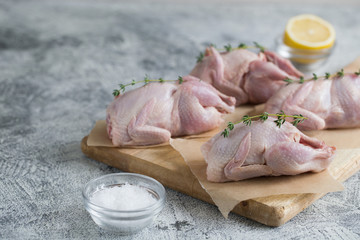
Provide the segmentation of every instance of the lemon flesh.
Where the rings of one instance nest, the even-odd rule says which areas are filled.
[[[326,21],[314,15],[308,14],[304,14],[291,18],[287,23],[284,36],[284,43],[289,46],[295,48],[301,49],[316,50],[328,48],[332,47],[335,41],[335,31],[332,25]]]

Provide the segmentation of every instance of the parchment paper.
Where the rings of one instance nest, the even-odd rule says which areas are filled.
[[[259,197],[264,197],[272,195],[287,194],[310,193],[325,193],[329,192],[340,191],[344,189],[341,183],[337,182],[329,173],[327,170],[317,173],[306,173],[294,176],[262,177],[234,182],[220,183],[213,183],[206,180],[206,163],[200,151],[200,147],[204,142],[192,140],[180,139],[172,139],[170,142],[174,149],[180,153],[190,168],[192,172],[197,178],[202,186],[211,197],[214,202],[218,207],[223,216],[227,218],[228,214],[236,205],[242,201]]]

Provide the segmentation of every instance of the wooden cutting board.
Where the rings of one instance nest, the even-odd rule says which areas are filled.
[[[173,149],[170,145],[151,148],[124,149],[104,147],[92,147],[87,145],[87,136],[82,139],[81,147],[84,154],[91,158],[124,171],[143,174],[155,178],[164,185],[175,190],[194,197],[209,203],[214,204],[210,197],[201,186],[179,153]],[[290,195],[279,195],[253,199],[241,202],[234,208],[233,212],[240,215],[270,226],[279,226],[285,223],[325,194],[292,194]],[[331,173],[337,180],[344,181],[357,172],[360,168],[360,156],[350,159],[346,159],[337,166],[333,166]],[[360,57],[345,68],[345,71],[357,71],[360,67]]]

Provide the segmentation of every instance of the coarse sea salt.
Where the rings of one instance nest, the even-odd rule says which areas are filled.
[[[91,197],[91,201],[95,204],[109,209],[126,211],[129,210],[135,210],[147,207],[155,203],[157,200],[153,195],[148,192],[145,188],[127,183],[119,186],[115,186],[104,188],[93,193]]]

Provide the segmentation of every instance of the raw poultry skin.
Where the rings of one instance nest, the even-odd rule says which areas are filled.
[[[205,56],[201,62],[199,62],[191,72],[190,75],[197,77],[211,84],[222,93],[236,98],[236,106],[247,103],[265,103],[279,88],[285,84],[283,80],[287,77],[293,79],[299,78],[302,74],[291,64],[289,60],[285,59],[270,51],[260,52],[258,55],[245,49],[239,49],[228,52],[219,53],[214,47],[208,47],[205,52]]]
[[[207,180],[214,182],[236,181],[255,177],[264,176],[294,175],[309,171],[316,172],[320,172],[329,166],[336,148],[327,146],[323,142],[305,135],[288,122],[284,123],[279,129],[273,121],[276,119],[270,118],[264,122],[258,121],[252,122],[251,126],[247,126],[243,124],[237,124],[228,137],[224,138],[220,133],[216,135],[202,146],[201,150],[207,164]]]
[[[360,127],[360,77],[355,74],[346,74],[342,77],[336,77],[331,80],[327,80],[323,78],[313,81],[306,82],[302,84],[294,83],[287,86],[278,91],[266,104],[265,111],[273,113],[283,110],[286,114],[301,114],[309,119],[299,124],[298,128],[302,130],[319,130],[329,128],[347,128]]]
[[[107,119],[106,117],[108,135],[115,146],[138,145],[146,145],[157,144],[169,141],[171,136],[178,136],[195,134],[207,131],[216,128],[223,122],[222,115],[234,111],[235,99],[222,94],[210,85],[192,76],[185,76],[183,84],[163,83],[151,83],[131,91],[125,93],[115,98],[113,102],[107,107]]]

